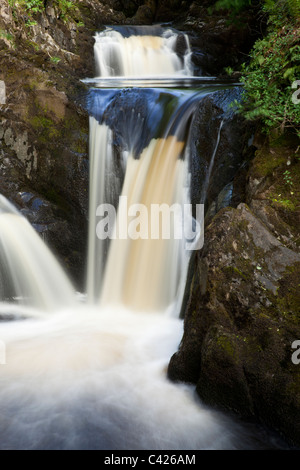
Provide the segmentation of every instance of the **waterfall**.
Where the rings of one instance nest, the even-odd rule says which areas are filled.
[[[182,451],[265,448],[257,433],[221,413],[211,410],[195,399],[195,388],[189,385],[171,383],[165,376],[170,357],[176,352],[183,334],[183,322],[179,318],[191,252],[197,245],[202,216],[193,218],[190,204],[190,129],[198,102],[211,91],[205,88],[196,90],[182,89],[177,77],[190,74],[190,50],[187,37],[172,30],[120,27],[115,29],[109,28],[95,36],[95,53],[99,73],[109,77],[114,74],[155,76],[172,74],[173,90],[154,88],[150,80],[146,88],[138,89],[134,86],[124,89],[112,88],[91,88],[87,94],[87,105],[90,115],[90,183],[87,285],[87,301],[75,302],[73,289],[53,255],[27,222],[4,198],[0,198],[0,281],[1,309],[8,309],[7,301],[16,300],[27,321],[0,322],[0,450],[152,450],[178,450]],[[160,211],[152,213],[153,209],[171,208],[169,224],[164,225]],[[220,127],[211,167],[221,138]],[[28,305],[34,307],[38,314],[26,311]],[[179,41],[186,46],[177,52]],[[49,310],[56,311],[57,315],[45,315]]]
[[[99,290],[101,285],[104,257],[104,243],[97,243],[96,226],[96,218],[95,216],[98,206],[105,203],[105,180],[108,175],[107,169],[112,161],[112,157],[111,133],[107,125],[99,126],[95,119],[90,119],[90,176],[89,219],[89,238],[88,243],[89,249],[88,253],[87,290],[88,297],[92,303],[96,300],[99,295]]]
[[[142,204],[145,209],[146,215],[142,213],[138,222],[147,233],[140,233],[139,239],[131,239],[125,236],[125,240],[119,238],[112,241],[105,273],[102,297],[102,303],[117,302],[140,311],[150,310],[157,311],[164,311],[174,300],[176,296],[178,279],[180,275],[180,271],[185,269],[180,262],[180,250],[175,246],[181,244],[175,240],[164,240],[161,233],[154,239],[150,236],[156,228],[160,232],[159,221],[158,217],[150,221],[151,205],[155,204],[159,205],[164,204],[169,207],[176,203],[181,205],[185,194],[183,181],[186,175],[186,171],[184,163],[179,157],[184,148],[184,143],[177,141],[176,137],[170,137],[166,140],[153,140],[137,161],[131,155],[128,159],[122,197],[126,197],[128,205]],[[117,214],[121,219],[121,226],[128,225],[129,221],[124,220],[124,215]],[[167,185],[165,179],[169,180]]]
[[[222,128],[224,124],[224,121],[222,120],[219,127],[218,133],[214,150],[210,160],[209,166],[206,175],[201,194],[201,196],[200,200],[202,204],[205,204],[207,192],[209,186],[210,180],[214,165],[215,159],[218,149],[220,142]]]
[[[95,57],[97,74],[102,77],[110,77],[119,76],[135,78],[145,77],[182,76],[193,76],[193,69],[191,61],[191,50],[188,35],[179,34],[171,29],[164,30],[161,27],[160,36],[156,28],[156,35],[153,35],[153,28],[142,27],[135,29],[135,34],[126,37],[127,29],[123,27],[121,32],[114,28],[107,28],[95,36]],[[185,49],[182,58],[177,52],[179,38],[183,38]]]
[[[75,293],[68,279],[55,258],[29,223],[4,197],[0,195],[0,299],[9,303],[16,302],[35,309],[39,312],[50,311],[56,311],[75,304]]]
[[[189,129],[195,107],[203,95],[199,93],[165,92],[158,91],[148,96],[148,104],[143,117],[134,107],[141,98],[135,91],[125,94],[130,118],[121,123],[119,107],[115,108],[120,102],[120,91],[115,89],[115,94],[108,93],[106,104],[101,101],[101,114],[90,119],[90,203],[89,262],[87,288],[88,296],[91,303],[98,302],[103,306],[112,305],[121,306],[141,312],[163,312],[173,306],[177,316],[180,309],[190,255],[190,251],[186,249],[187,237],[193,230],[186,230],[193,225],[192,210],[190,203],[189,144]],[[107,220],[104,216],[111,209],[104,205],[113,203],[116,210],[116,219],[111,227],[109,240],[105,237],[104,226]],[[115,125],[122,135],[120,139],[121,145],[120,155],[116,158],[114,145]],[[116,114],[115,119],[110,116],[110,127],[106,121],[106,107],[111,107]],[[138,227],[138,233],[130,237],[130,229]],[[153,128],[152,119],[156,119],[160,123],[159,127]],[[123,179],[118,173],[117,166],[122,166]],[[141,147],[141,142],[146,137],[145,143]],[[97,228],[102,228],[102,237]]]

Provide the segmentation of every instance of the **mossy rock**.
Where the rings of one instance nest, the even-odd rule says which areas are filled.
[[[200,396],[207,403],[214,406],[225,409],[239,412],[243,409],[243,416],[248,417],[253,415],[251,398],[246,377],[244,373],[242,356],[241,353],[243,339],[231,332],[226,331],[222,326],[212,326],[208,332],[202,345],[201,364],[201,369],[199,378],[197,384],[197,391]]]
[[[299,225],[300,203],[300,141],[293,135],[289,136],[283,136],[264,145],[258,150],[252,163],[248,175],[248,184],[246,200],[253,211],[283,244],[294,249],[299,249],[300,243]]]
[[[179,349],[170,362],[169,371],[170,378],[182,380],[186,377],[186,371],[193,372],[189,377],[195,383],[201,399],[211,405],[234,411],[246,418],[251,417],[281,433],[293,443],[300,444],[300,413],[299,400],[292,391],[297,389],[299,369],[292,362],[292,342],[300,338],[299,313],[300,309],[299,288],[299,254],[283,245],[251,211],[247,205],[241,203],[237,209],[225,208],[218,213],[207,228],[203,250],[195,256],[194,276],[185,314],[184,335]],[[205,274],[205,282],[198,279]]]

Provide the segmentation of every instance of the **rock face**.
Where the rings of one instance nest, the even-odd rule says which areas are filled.
[[[7,0],[2,0],[0,8],[0,79],[6,85],[6,98],[0,105],[0,155],[1,163],[0,192],[10,199],[29,219],[56,253],[78,287],[83,287],[86,246],[88,195],[88,146],[89,124],[88,115],[80,104],[80,97],[86,90],[79,80],[94,75],[93,34],[103,23],[123,21],[124,15],[97,1],[87,0],[66,11],[59,10],[57,2],[47,1],[45,10],[34,14],[18,4],[12,7]]]
[[[246,198],[247,203],[241,203],[236,208],[228,207],[219,211],[206,228],[204,248],[195,257],[190,293],[185,313],[185,332],[178,352],[172,357],[169,368],[169,378],[196,384],[198,394],[206,403],[234,411],[247,418],[254,417],[269,427],[280,432],[293,443],[300,444],[300,368],[292,362],[293,342],[300,339],[300,303],[299,290],[300,268],[299,239],[299,207],[297,203],[299,183],[299,161],[295,155],[290,159],[292,146],[283,144],[272,147],[264,147],[257,151],[247,175]],[[291,167],[292,186],[283,177],[287,169]]]
[[[208,8],[211,8],[217,2],[209,0],[205,1],[181,2],[185,4],[182,11],[176,7],[171,10],[180,14],[174,18],[174,26],[181,30],[185,30],[189,34],[193,55],[193,60],[196,66],[201,73],[216,76],[224,72],[224,68],[229,67],[235,69],[239,63],[244,62],[245,58],[245,54],[248,54],[253,44],[257,38],[257,19],[253,13],[247,13],[243,12],[242,16],[235,21],[229,21],[223,11],[218,11],[214,10],[212,15],[208,13]],[[158,14],[162,14],[165,7],[158,7]],[[163,1],[160,4],[165,5]]]
[[[244,120],[234,113],[231,104],[234,100],[241,100],[242,87],[234,86],[225,90],[211,92],[203,97],[195,113],[191,133],[191,150],[192,194],[192,203],[204,202],[209,210],[209,217],[216,212],[216,199],[224,188],[230,184],[232,185],[230,196],[230,200],[232,204],[236,193],[240,191],[235,180],[237,174],[245,164],[247,158],[249,133],[251,132],[251,126],[247,125]],[[236,201],[241,202],[242,196],[238,196]]]

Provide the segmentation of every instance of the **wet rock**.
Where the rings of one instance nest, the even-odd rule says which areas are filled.
[[[299,366],[292,362],[293,344],[300,336],[299,319],[300,306],[299,285],[299,207],[300,169],[298,141],[292,133],[273,141],[256,133],[248,140],[244,139],[244,161],[231,182],[221,189],[211,203],[206,215],[205,245],[202,251],[195,253],[190,273],[190,289],[183,314],[185,323],[184,334],[179,350],[170,361],[169,375],[172,379],[196,384],[197,392],[206,403],[237,412],[244,417],[258,420],[268,427],[278,431],[293,444],[300,446]]]
[[[143,25],[151,25],[153,22],[155,17],[156,7],[156,1],[154,0],[147,0],[143,2],[144,4],[139,6],[136,12],[132,18],[126,21],[130,24]]]
[[[222,209],[214,218],[205,233],[205,244],[202,252],[196,255],[191,291],[185,315],[185,331],[179,350],[170,361],[169,376],[175,380],[195,383],[200,396],[206,403],[234,411],[247,418],[254,417],[266,425],[281,432],[293,442],[299,444],[300,440],[299,370],[292,362],[292,343],[300,337],[299,316],[299,297],[298,284],[300,264],[300,255],[282,244],[251,211],[247,205],[241,204],[236,208]]]
[[[74,9],[68,17],[61,18],[55,2],[48,1],[46,12],[36,15],[36,21],[28,25],[23,17],[22,7],[17,6],[14,10],[14,16],[8,2],[4,0],[1,4],[0,29],[6,32],[0,36],[0,80],[4,80],[6,87],[6,105],[0,105],[0,151],[1,167],[0,192],[14,202],[56,253],[71,276],[81,288],[85,267],[88,196],[88,140],[89,130],[88,115],[79,103],[81,94],[85,92],[85,88],[79,81],[88,74],[93,75],[93,40],[91,29],[83,30],[83,24],[87,27],[96,29],[100,17],[105,18],[105,13],[111,15],[108,8],[97,2],[86,1],[92,9]],[[21,193],[34,194],[35,205],[31,206],[18,198]]]
[[[299,234],[299,199],[300,177],[299,150],[295,136],[291,135],[280,139],[275,144],[260,146],[252,163],[247,178],[247,189],[246,200],[253,212],[268,228],[277,239],[282,243],[299,252],[300,243]]]
[[[205,203],[207,209],[213,204],[217,204],[221,209],[220,200],[220,192],[231,182],[233,186],[231,195],[235,206],[243,200],[240,194],[240,199],[236,202],[236,194],[239,190],[238,172],[242,172],[246,159],[245,152],[248,148],[249,133],[251,129],[241,117],[235,115],[231,107],[231,103],[240,99],[241,90],[238,86],[228,89],[211,93],[203,97],[195,114],[192,128],[191,143],[192,203]],[[215,201],[219,196],[219,202]]]
[[[257,20],[255,17],[255,12],[243,12],[243,16],[236,18],[236,21],[228,21],[228,13],[220,11],[215,11],[211,15],[208,9],[213,6],[216,2],[212,1],[198,2],[199,1],[187,2],[175,2],[170,2],[178,5],[173,8],[167,9],[164,2],[159,3],[157,14],[157,20],[168,21],[168,17],[174,20],[174,26],[180,30],[185,31],[189,34],[193,55],[193,60],[198,71],[203,71],[204,75],[208,75],[217,76],[224,73],[224,68],[230,67],[234,69],[239,64],[244,61],[245,54],[248,54],[252,46],[259,34],[256,27]]]
[[[141,0],[121,0],[117,2],[113,2],[113,4],[112,7],[117,10],[122,11],[123,11],[126,17],[129,18],[133,17],[136,13],[139,7],[145,2]],[[109,1],[108,3],[112,3],[112,2]]]
[[[156,17],[156,21],[166,21],[168,22],[174,20],[180,16],[186,14],[193,0],[188,1],[184,0],[158,0],[157,2]]]

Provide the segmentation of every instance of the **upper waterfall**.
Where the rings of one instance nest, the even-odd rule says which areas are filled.
[[[118,27],[111,28],[107,27],[104,31],[97,33],[95,37],[95,50],[96,72],[99,77],[128,77],[132,78],[151,77],[160,77],[175,76],[182,77],[193,76],[193,68],[191,60],[191,50],[188,35],[170,29],[164,30],[158,27],[138,27],[134,28]]]

